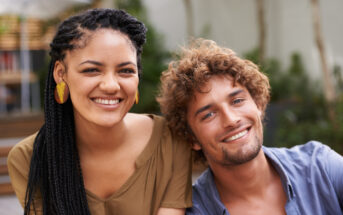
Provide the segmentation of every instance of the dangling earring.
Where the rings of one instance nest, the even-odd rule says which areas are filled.
[[[61,81],[61,82],[57,84],[54,92],[54,97],[57,103],[62,104],[66,102],[69,96],[69,89],[65,82],[63,81]]]
[[[135,100],[135,104],[138,104],[139,100],[139,95],[138,91],[136,91]]]

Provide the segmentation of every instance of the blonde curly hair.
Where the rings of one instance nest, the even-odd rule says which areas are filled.
[[[169,125],[174,134],[190,143],[194,142],[195,138],[187,123],[186,117],[188,104],[192,100],[195,90],[200,92],[201,88],[212,76],[219,75],[228,75],[232,77],[234,81],[246,87],[256,104],[262,112],[262,119],[267,105],[270,99],[270,85],[267,76],[260,72],[258,66],[248,60],[241,59],[230,49],[218,46],[214,41],[201,39],[197,39],[192,42],[188,49],[186,46],[182,48],[177,60],[171,62],[167,70],[162,73],[161,80],[160,91],[157,100],[160,105],[161,111],[166,118]],[[204,157],[200,151],[196,159]]]

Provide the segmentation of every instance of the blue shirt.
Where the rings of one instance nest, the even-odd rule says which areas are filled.
[[[288,215],[343,215],[343,157],[326,146],[318,142],[312,141],[304,145],[296,146],[290,149],[282,148],[273,148],[263,147],[263,150],[280,176],[282,184],[287,196],[287,202],[285,206],[285,210]],[[196,214],[209,215],[229,215],[228,211],[222,203],[217,190],[211,170],[207,169],[197,180],[193,186],[193,207],[188,209],[186,214],[191,215]]]

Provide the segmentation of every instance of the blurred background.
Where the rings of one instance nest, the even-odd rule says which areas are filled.
[[[0,214],[22,214],[21,209],[14,196],[7,173],[6,158],[9,149],[22,138],[38,130],[43,122],[43,94],[49,59],[49,44],[60,21],[74,14],[89,8],[106,7],[124,9],[145,23],[148,28],[147,42],[143,52],[143,76],[139,86],[140,96],[140,103],[134,106],[131,111],[145,113],[159,113],[159,108],[155,100],[160,75],[181,45],[186,45],[189,38],[200,37],[214,40],[220,45],[231,48],[240,56],[251,60],[260,66],[261,70],[267,74],[270,79],[272,90],[271,102],[267,109],[265,124],[264,144],[269,146],[286,147],[304,143],[310,140],[317,140],[323,142],[342,154],[343,150],[343,47],[342,39],[343,35],[343,2],[339,0],[251,0],[247,1],[229,0],[59,0],[0,0],[0,194]]]

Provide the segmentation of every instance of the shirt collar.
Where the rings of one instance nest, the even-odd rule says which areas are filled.
[[[266,147],[263,146],[262,148],[264,152],[264,153],[269,160],[280,176],[283,187],[287,194],[288,201],[294,198],[295,196],[293,189],[293,187],[286,172],[278,158],[275,156],[270,148]]]
[[[197,180],[196,184],[199,184],[199,187],[203,188],[205,196],[210,197],[211,197],[211,200],[207,201],[212,203],[213,209],[215,213],[213,214],[223,214],[221,215],[229,214],[226,208],[221,201],[214,181],[214,177],[212,172],[210,168],[208,168],[208,169],[204,171],[201,177],[200,176],[201,180]],[[271,149],[263,146],[262,148],[264,152],[264,153],[269,160],[280,176],[283,187],[286,192],[288,201],[292,200],[295,196],[293,189],[293,187],[286,172],[281,163],[278,159],[273,153]]]
[[[211,197],[211,201],[213,204],[213,210],[215,210],[213,214],[228,214],[226,207],[223,204],[220,199],[218,191],[214,181],[214,177],[212,172],[210,168],[208,168],[203,174],[202,180],[198,182],[200,186],[201,187],[205,189],[205,193],[207,197]]]

